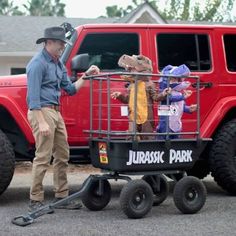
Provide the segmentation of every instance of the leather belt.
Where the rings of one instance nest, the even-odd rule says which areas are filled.
[[[58,105],[49,105],[45,106],[42,107],[44,107],[52,109],[56,111],[60,111],[60,106]]]

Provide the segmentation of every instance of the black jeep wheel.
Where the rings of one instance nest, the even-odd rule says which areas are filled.
[[[151,188],[148,183],[147,184],[144,180],[138,179],[140,180],[132,180],[130,181],[122,188],[120,196],[120,202],[121,208],[126,215],[130,218],[136,219],[141,218],[147,214],[151,209],[153,204],[153,193]]]
[[[215,180],[219,186],[220,186],[229,193],[236,196],[236,118],[224,124],[221,128],[216,135],[210,149],[209,161],[210,169]]]
[[[101,179],[99,180],[94,180],[88,188],[86,192],[82,195],[82,199],[81,197],[83,203],[89,210],[93,211],[97,211],[101,210],[106,207],[109,202],[110,202],[111,196],[111,187],[109,182],[105,179]]]
[[[15,157],[14,153],[13,148],[9,140],[5,134],[0,130],[0,195],[6,190],[10,183],[12,179],[14,173],[15,163]]]
[[[173,194],[174,202],[176,206],[182,213],[187,214],[192,214],[198,212],[203,206],[205,204],[206,198],[207,193],[206,188],[202,181],[195,177],[191,176],[186,176],[181,179],[181,180],[177,182],[174,188]]]
[[[167,180],[164,175],[146,175],[141,178],[146,181],[151,187],[154,195],[153,198],[153,206],[155,206],[159,205],[168,197],[169,191],[169,185],[167,181]]]

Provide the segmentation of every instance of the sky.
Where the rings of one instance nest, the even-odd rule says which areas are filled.
[[[60,2],[64,2],[66,5],[65,10],[67,18],[68,17],[75,17],[90,18],[94,18],[98,17],[102,15],[106,15],[106,7],[108,6],[117,5],[124,8],[125,7],[132,3],[132,0],[63,0]]]
[[[61,2],[66,4],[65,11],[65,13],[66,17],[85,18],[96,18],[102,15],[106,16],[106,7],[108,6],[117,5],[124,8],[132,3],[132,0],[61,0]],[[13,0],[14,4],[19,6],[22,4],[27,4],[27,0]]]
[[[106,7],[109,6],[116,5],[119,7],[125,8],[129,5],[132,5],[132,0],[62,0],[60,1],[66,4],[65,11],[65,16],[67,17],[82,18],[96,18],[102,15],[105,16],[106,14]],[[27,4],[28,0],[13,0],[14,5],[20,6],[22,3]],[[235,0],[233,11],[232,11],[234,16],[236,16],[236,2]],[[200,1],[202,4],[202,1],[200,0],[190,0],[199,2]],[[163,4],[164,4],[165,0],[162,0]]]

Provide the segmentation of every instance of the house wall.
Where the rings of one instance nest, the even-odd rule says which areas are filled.
[[[147,12],[144,12],[140,17],[136,19],[135,23],[138,23],[136,24],[141,23],[145,23],[143,22],[148,23],[153,23],[151,24],[156,23],[158,22]]]
[[[11,68],[26,68],[27,63],[29,62],[32,57],[31,56],[25,57],[9,57],[3,56],[5,57],[0,57],[0,76],[3,75],[10,75],[11,73]]]

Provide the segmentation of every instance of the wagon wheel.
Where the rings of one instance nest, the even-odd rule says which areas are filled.
[[[82,197],[82,201],[85,206],[89,209],[93,211],[97,211],[101,210],[105,207],[106,207],[109,202],[110,202],[111,196],[111,187],[109,182],[105,179],[101,179],[97,180],[93,180],[91,183],[91,184],[85,192]]]
[[[143,180],[139,179],[141,180],[132,180],[130,181],[122,188],[120,196],[120,202],[121,208],[126,215],[130,218],[141,218],[147,214],[151,209],[153,202],[153,193],[151,188],[148,183],[147,183]]]
[[[167,181],[167,180],[164,175],[146,175],[141,178],[146,181],[151,187],[154,195],[153,198],[153,205],[156,206],[161,204],[167,197],[169,193],[169,185]]]
[[[202,181],[195,177],[191,176],[186,176],[181,179],[181,180],[177,182],[174,188],[173,195],[174,201],[176,206],[182,213],[187,214],[192,214],[198,212],[203,206],[205,204],[206,198],[207,193],[206,188]]]

